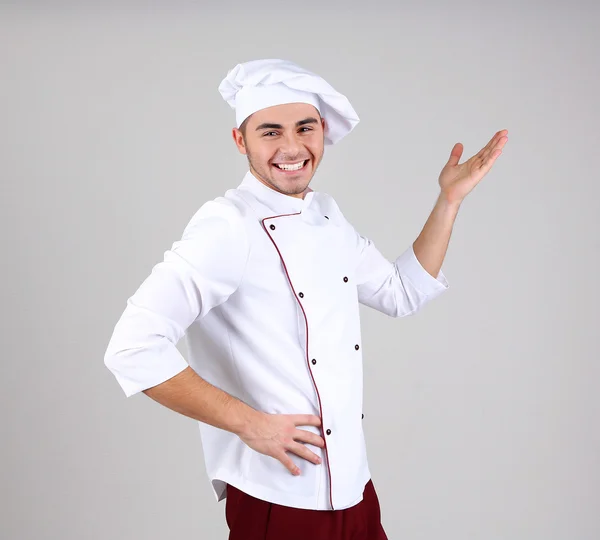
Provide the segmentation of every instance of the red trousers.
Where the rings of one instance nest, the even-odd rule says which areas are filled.
[[[380,506],[372,481],[368,481],[365,487],[362,501],[353,507],[340,510],[310,510],[287,507],[260,500],[244,493],[231,485],[227,485],[226,512],[226,520],[230,530],[229,540],[388,540],[380,521]]]

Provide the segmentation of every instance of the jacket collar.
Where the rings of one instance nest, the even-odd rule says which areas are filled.
[[[245,175],[238,189],[248,192],[260,203],[265,206],[271,211],[273,216],[300,213],[303,220],[311,224],[318,225],[338,224],[337,216],[331,198],[324,193],[311,191],[302,199],[283,194],[269,187],[257,179],[249,170]]]
[[[244,189],[248,191],[261,203],[266,206],[276,214],[284,214],[299,213],[307,207],[315,192],[312,191],[306,194],[304,199],[287,195],[279,192],[271,188],[263,183],[254,176],[252,172],[248,171],[245,175],[238,189]]]

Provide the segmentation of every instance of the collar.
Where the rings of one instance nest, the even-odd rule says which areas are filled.
[[[276,214],[283,214],[300,213],[309,205],[314,195],[314,191],[307,193],[303,199],[291,196],[281,193],[266,185],[256,178],[250,170],[245,175],[238,189],[244,189],[251,192],[254,197],[261,203],[267,206]]]
[[[303,221],[315,225],[339,225],[335,202],[326,194],[312,190],[302,199],[283,194],[269,187],[256,178],[249,170],[245,175],[238,189],[249,193],[261,204],[265,206],[275,215],[280,215],[300,213]]]

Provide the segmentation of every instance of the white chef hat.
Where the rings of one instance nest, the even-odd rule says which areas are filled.
[[[358,124],[359,118],[347,98],[338,92],[321,77],[304,69],[290,61],[278,59],[261,59],[238,64],[230,70],[219,86],[219,91],[226,102],[235,110],[238,129],[244,120],[253,113],[264,108],[287,103],[308,103],[315,106],[326,122],[326,129],[324,135],[324,143],[331,145],[339,141]]]

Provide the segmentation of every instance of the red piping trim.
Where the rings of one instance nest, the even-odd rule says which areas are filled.
[[[308,351],[309,347],[309,333],[307,316],[298,296],[297,295],[288,272],[284,259],[276,243],[267,229],[265,222],[267,219],[271,219],[289,216],[298,215],[301,213],[293,213],[267,217],[261,220],[262,226],[274,245],[278,253],[284,268],[285,273],[293,293],[302,311],[304,317],[306,329],[306,362],[317,395],[321,420],[321,430],[324,443],[324,449],[327,462],[327,468],[329,476],[329,497],[332,510],[334,510],[332,498],[332,482],[326,438],[324,431],[324,426],[321,400],[319,392],[310,364]]]

